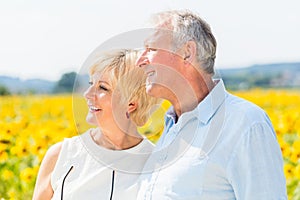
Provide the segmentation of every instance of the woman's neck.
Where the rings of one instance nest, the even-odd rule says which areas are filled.
[[[95,128],[91,133],[92,138],[96,144],[97,144],[108,149],[119,150],[123,150],[128,149],[137,145],[143,140],[142,136],[138,133],[136,128],[134,132],[126,133],[120,130],[104,130],[99,128]]]

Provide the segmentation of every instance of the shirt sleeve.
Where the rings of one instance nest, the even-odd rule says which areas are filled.
[[[274,200],[278,200],[287,199],[286,190],[286,184],[283,169],[283,161],[281,151],[272,127],[267,123],[255,123],[247,131],[243,133],[240,139],[237,143],[234,151],[230,159],[227,169],[229,180],[233,188],[235,194],[238,200]]]

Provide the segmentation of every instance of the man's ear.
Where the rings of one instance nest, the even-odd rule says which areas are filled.
[[[197,47],[195,41],[189,41],[185,44],[184,49],[184,60],[190,63],[191,63],[196,59]]]
[[[137,102],[130,102],[128,105],[128,111],[126,112],[130,113],[136,110],[137,108]]]

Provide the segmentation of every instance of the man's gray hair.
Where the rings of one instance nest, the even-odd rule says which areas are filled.
[[[201,65],[202,69],[207,73],[213,75],[214,73],[214,66],[216,55],[216,49],[217,43],[215,38],[208,23],[195,14],[190,11],[186,10],[173,10],[171,11],[166,11],[155,14],[152,19],[155,24],[162,28],[167,29],[172,31],[173,39],[173,46],[174,50],[178,49],[188,41],[193,41],[196,43],[197,51],[197,60]]]

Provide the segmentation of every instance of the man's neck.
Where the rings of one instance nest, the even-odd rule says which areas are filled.
[[[174,107],[175,112],[177,116],[177,120],[183,113],[188,112],[194,110],[198,105],[210,92],[213,88],[214,88],[215,84],[212,79],[209,79],[204,82],[202,81],[197,82],[197,84],[192,85],[193,89],[194,90],[192,94],[191,93],[187,93],[183,95],[171,102]]]

